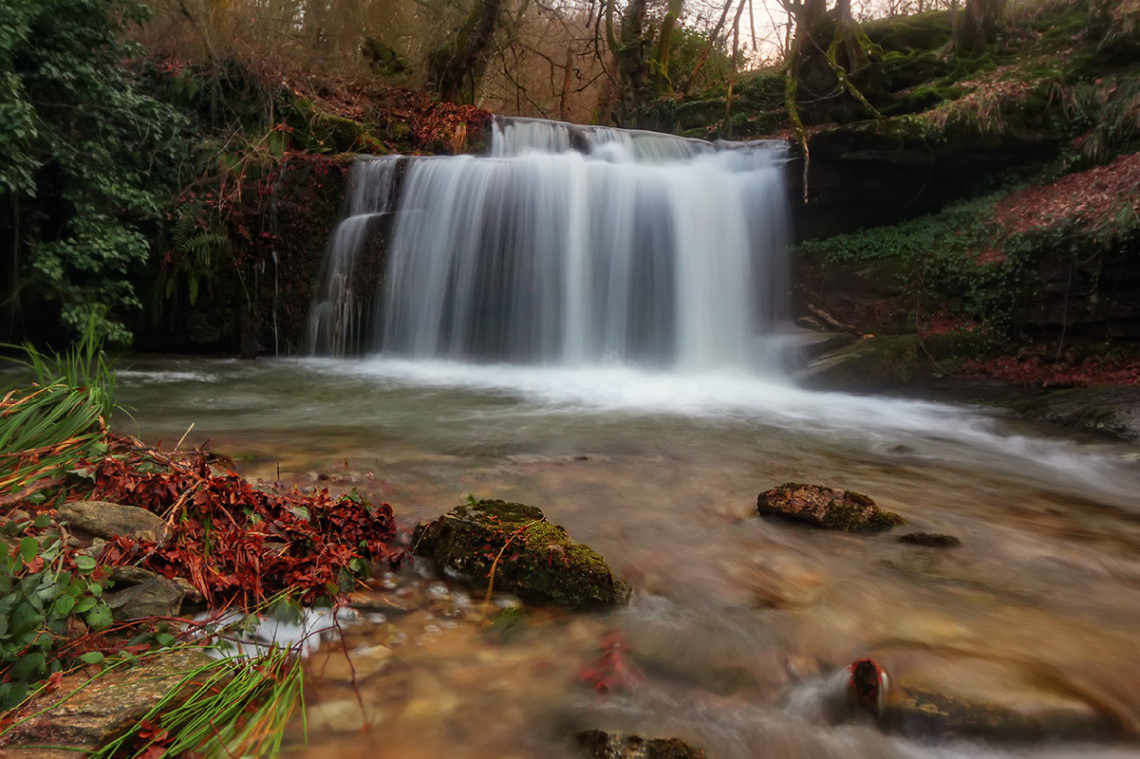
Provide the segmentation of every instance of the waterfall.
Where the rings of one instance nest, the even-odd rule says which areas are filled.
[[[331,235],[319,277],[318,296],[311,309],[309,320],[309,344],[313,353],[338,356],[369,350],[374,343],[377,282],[362,276],[361,260],[371,253],[378,256],[391,225],[396,205],[397,179],[401,158],[387,156],[378,158],[360,157],[354,163],[349,174],[349,185],[343,217]]]
[[[569,365],[623,363],[691,370],[727,367],[760,368],[773,364],[771,335],[783,302],[785,280],[782,257],[787,227],[783,180],[784,143],[713,143],[654,133],[526,119],[500,119],[493,123],[491,155],[411,158],[400,186],[381,285],[379,322],[371,348],[405,356]],[[359,296],[327,295],[314,311],[314,345],[337,355],[359,344],[356,332],[337,337],[333,325],[361,325],[360,315],[339,313],[360,303]],[[354,281],[351,213],[334,233],[325,282]],[[362,192],[363,176],[353,192]]]

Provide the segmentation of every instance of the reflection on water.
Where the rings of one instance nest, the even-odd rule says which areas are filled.
[[[302,755],[316,757],[536,757],[577,755],[568,737],[577,728],[604,727],[691,739],[714,757],[1140,757],[1129,737],[1139,734],[1140,525],[1135,447],[1055,438],[992,415],[946,405],[813,393],[744,377],[656,375],[609,368],[577,371],[373,360],[354,362],[138,361],[120,379],[142,436],[174,443],[195,423],[185,445],[211,440],[250,476],[350,488],[391,503],[405,528],[449,509],[470,494],[531,502],[599,551],[637,588],[629,608],[591,615],[529,608],[522,623],[504,631],[487,623],[500,607],[427,575],[422,565],[376,582],[391,587],[368,623],[347,628],[345,641],[314,653],[309,746]],[[902,737],[859,722],[833,725],[803,700],[832,698],[823,684],[838,668],[865,655],[884,664],[902,693],[925,690],[997,707],[1057,737],[1042,743],[999,747],[950,737]],[[892,537],[825,533],[753,518],[756,492],[786,481],[807,481],[863,491],[908,520],[907,529],[956,534],[964,545],[951,551],[905,546]],[[577,677],[614,633],[624,642],[637,678],[631,687],[601,696]],[[1118,743],[1086,742],[1107,733]]]

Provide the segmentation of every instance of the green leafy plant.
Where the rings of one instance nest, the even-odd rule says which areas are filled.
[[[128,342],[131,336],[121,319],[124,312],[141,307],[133,283],[150,256],[150,242],[183,157],[187,120],[176,110],[145,94],[122,62],[138,51],[122,35],[148,18],[147,8],[134,0],[10,0],[0,25],[0,95],[0,200],[14,226],[14,282],[0,298],[18,297],[29,317],[55,312],[72,333],[84,330],[92,306],[99,306],[100,329],[113,341]]]
[[[1020,249],[993,250],[994,238],[989,223],[1000,194],[992,194],[955,204],[938,213],[899,223],[802,243],[798,247],[799,252],[827,264],[859,264],[878,261],[896,274],[903,289],[914,300],[917,317],[943,303],[953,303],[959,315],[978,322],[995,334],[1004,334],[1010,329],[1024,262]]]
[[[1067,92],[1066,105],[1067,116],[1074,128],[1086,130],[1076,140],[1076,156],[1069,168],[1105,163],[1119,153],[1122,148],[1140,138],[1140,82],[1134,77],[1108,77],[1076,86]]]
[[[92,578],[97,562],[88,556],[79,555],[69,562],[62,537],[59,533],[40,538],[25,535],[14,546],[0,541],[0,691],[0,711],[10,709],[20,704],[36,684],[53,673],[62,671],[70,663],[56,655],[57,644],[64,635],[72,618],[80,619],[88,627],[97,631],[109,627],[113,619],[110,609],[101,599],[103,587]],[[25,532],[30,528],[47,528],[48,519],[42,515],[34,521],[12,526],[8,531]]]

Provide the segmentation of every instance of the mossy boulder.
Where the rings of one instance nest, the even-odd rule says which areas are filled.
[[[440,568],[480,590],[486,590],[490,583],[494,589],[514,592],[526,601],[579,608],[613,606],[629,600],[629,587],[614,575],[602,557],[589,547],[575,542],[562,527],[549,522],[539,508],[498,500],[483,500],[457,507],[436,520],[418,525],[413,535],[413,553],[434,559]]]
[[[905,521],[896,514],[879,509],[870,497],[853,491],[832,489],[821,486],[796,483],[786,483],[759,494],[757,502],[758,513],[762,516],[772,516],[827,529],[857,532],[884,531]]]

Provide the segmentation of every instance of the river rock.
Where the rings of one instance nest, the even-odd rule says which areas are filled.
[[[599,759],[705,759],[704,751],[693,747],[677,738],[655,739],[615,731],[585,730],[575,734],[576,741],[585,751],[587,755]]]
[[[116,592],[106,594],[105,599],[116,620],[127,621],[151,617],[174,617],[178,616],[185,593],[180,585],[164,577],[154,576],[130,587]]]
[[[1087,740],[1103,740],[1113,737],[1111,727],[1091,705],[1072,699],[1038,694],[1019,702],[1010,702],[1003,699],[974,698],[944,693],[931,689],[911,687],[901,692],[882,712],[880,722],[885,728],[915,737],[949,736],[1009,741],[1038,741],[1048,739]]]
[[[128,586],[137,585],[146,582],[159,576],[156,572],[141,567],[133,566],[115,566],[108,568],[109,577],[116,588],[121,589]]]
[[[461,579],[482,592],[491,581],[493,589],[514,592],[526,601],[572,607],[595,607],[616,605],[628,600],[630,588],[614,575],[602,557],[590,548],[574,541],[563,528],[548,522],[539,508],[498,500],[484,500],[457,507],[436,520],[417,526],[412,539],[414,554],[433,558],[442,570]]]
[[[0,756],[16,759],[45,759],[59,755],[53,752],[62,750],[72,757],[81,756],[119,735],[146,715],[157,702],[174,690],[188,673],[209,663],[211,658],[201,649],[179,649],[144,659],[141,667],[122,667],[94,678],[85,673],[65,677],[57,691],[33,700],[25,710],[31,717],[0,736]]]
[[[305,719],[307,729],[313,733],[354,733],[378,724],[383,720],[383,714],[379,707],[371,704],[362,705],[355,697],[306,706]]]
[[[166,527],[164,520],[142,508],[102,501],[79,501],[65,504],[58,509],[57,514],[59,521],[68,523],[72,528],[103,538],[122,536],[159,541],[164,536]]]
[[[757,507],[760,516],[773,516],[822,528],[855,532],[883,531],[905,521],[896,514],[879,509],[869,497],[852,491],[832,489],[821,486],[795,483],[787,483],[758,494]]]
[[[923,649],[890,651],[892,685],[880,714],[880,725],[885,729],[916,738],[942,737],[979,738],[991,741],[1100,740],[1119,738],[1121,721],[1107,702],[1077,686],[1058,677],[1056,672],[1021,663],[939,653]]]
[[[916,532],[903,535],[897,538],[898,542],[926,547],[948,548],[953,547],[957,547],[961,545],[961,540],[955,536],[943,534],[920,532]]]

